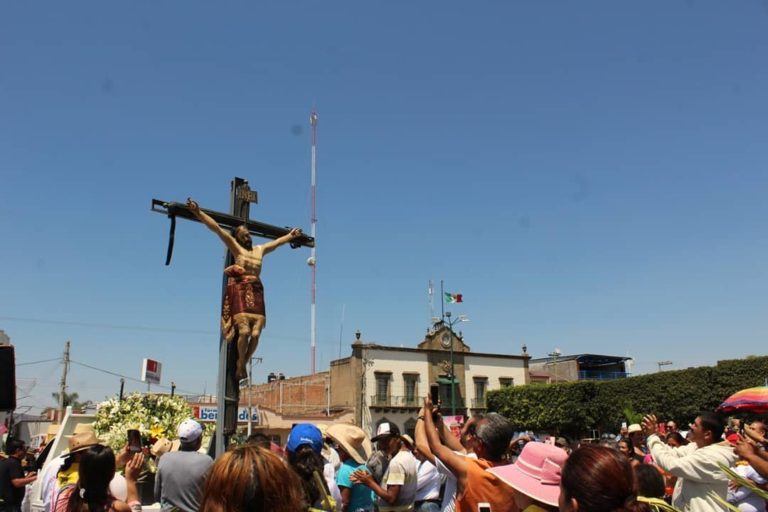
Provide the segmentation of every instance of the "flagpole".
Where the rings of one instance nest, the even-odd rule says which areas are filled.
[[[443,281],[441,278],[441,291],[440,295],[441,309],[441,318],[444,322],[445,319],[444,304],[444,298],[445,300],[443,285]]]
[[[434,311],[434,302],[433,297],[434,293],[432,280],[430,278],[429,282],[428,293],[429,297],[430,315],[429,325],[431,329],[433,325]]]

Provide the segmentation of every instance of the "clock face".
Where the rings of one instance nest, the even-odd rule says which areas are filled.
[[[451,339],[449,335],[444,333],[441,339],[441,345],[445,348],[449,348],[451,344]]]

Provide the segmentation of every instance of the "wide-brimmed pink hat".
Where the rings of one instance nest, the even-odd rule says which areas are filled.
[[[551,506],[558,506],[562,468],[568,456],[564,450],[549,444],[537,442],[529,442],[524,447],[515,463],[487,469],[504,482],[520,492],[527,495],[536,500]]]

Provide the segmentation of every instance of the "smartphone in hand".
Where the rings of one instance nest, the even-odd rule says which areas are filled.
[[[431,384],[430,387],[430,397],[433,404],[433,405],[437,406],[439,401],[439,385],[437,384]]]
[[[141,439],[140,432],[135,429],[128,429],[127,432],[128,444],[128,448],[129,452],[134,453],[138,453],[142,451]]]

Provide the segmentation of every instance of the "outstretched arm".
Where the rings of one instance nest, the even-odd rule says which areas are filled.
[[[425,433],[430,451],[449,469],[460,483],[466,478],[467,468],[467,463],[465,457],[458,455],[452,450],[442,443],[433,421],[431,414],[427,414],[424,418]],[[432,407],[431,397],[427,396],[424,401],[424,409],[431,411]]]
[[[415,443],[418,450],[431,464],[435,465],[435,456],[431,451],[425,430],[424,421],[423,421],[426,414],[431,414],[431,410],[429,413],[423,406],[419,413],[419,416],[415,428]]]
[[[297,228],[293,228],[289,233],[283,236],[273,240],[261,245],[263,253],[264,254],[270,253],[280,246],[290,242],[294,239],[300,237],[302,233],[301,229]]]
[[[759,474],[765,478],[768,478],[768,454],[764,451],[759,449],[755,443],[745,436],[740,435],[734,450],[735,453],[747,461]]]
[[[351,476],[352,482],[364,485],[368,487],[378,496],[388,504],[393,505],[397,501],[402,485],[388,485],[386,490],[377,483],[369,472],[362,470],[356,470]]]
[[[192,198],[188,198],[187,203],[188,208],[197,218],[212,231],[217,234],[231,252],[235,255],[239,254],[240,248],[236,240],[228,233],[221,228],[211,217],[201,210],[199,206]]]

